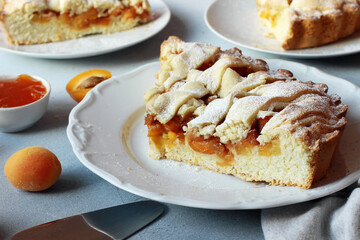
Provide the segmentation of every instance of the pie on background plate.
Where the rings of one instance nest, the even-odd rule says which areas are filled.
[[[70,40],[63,41],[29,45],[12,45],[8,40],[4,28],[0,25],[0,50],[20,55],[39,58],[56,59],[69,59],[94,56],[126,48],[133,45],[148,39],[156,34],[164,28],[168,23],[170,19],[171,13],[166,4],[161,0],[149,0],[151,7],[151,13],[149,22],[128,30],[109,34],[97,34]]]
[[[267,37],[265,33],[270,32],[267,28],[261,24],[261,21],[257,14],[256,0],[249,1],[245,0],[217,0],[210,4],[204,14],[205,21],[210,30],[225,40],[241,47],[257,51],[278,55],[299,58],[319,58],[341,56],[360,52],[360,30],[351,35],[334,42],[316,47],[291,50],[285,50],[281,47],[281,43],[274,38]],[[238,24],[233,24],[235,22]]]
[[[280,41],[282,48],[286,50],[313,47],[326,44],[348,36],[360,30],[360,2],[356,0],[328,0],[324,1],[314,0],[256,0],[258,15],[261,21],[268,29],[273,37]]]
[[[0,9],[0,21],[3,25],[9,41],[13,44],[18,45],[26,45],[69,40],[93,34],[107,34],[127,30],[135,27],[140,24],[148,22],[150,15],[150,6],[147,0],[142,0],[126,1],[118,0],[114,1],[110,0],[105,0],[101,1],[97,0],[78,0],[74,1],[64,0],[57,1],[51,0],[45,0],[41,1],[33,0],[21,0],[17,1],[1,0]]]

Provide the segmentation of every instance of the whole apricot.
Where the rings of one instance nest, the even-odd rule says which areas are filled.
[[[7,161],[5,165],[4,170],[6,176],[9,182],[14,186],[19,189],[27,191],[40,191],[45,190],[52,186],[56,182],[59,177],[61,173],[61,165],[56,155],[47,149],[42,147],[36,146],[32,146],[20,150],[12,155]]]

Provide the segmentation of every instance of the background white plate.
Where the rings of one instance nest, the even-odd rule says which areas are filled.
[[[59,59],[66,59],[93,56],[111,52],[131,46],[143,41],[153,36],[164,28],[168,23],[170,19],[170,10],[162,0],[149,0],[151,7],[151,21],[145,24],[129,30],[111,34],[101,34],[89,36],[72,40],[34,45],[24,45],[18,46],[10,44],[7,39],[3,28],[0,26],[0,50],[11,52],[17,54],[40,58]]]
[[[359,88],[347,81],[324,73],[314,68],[297,63],[280,60],[268,60],[271,69],[285,68],[291,70],[299,80],[310,80],[327,83],[331,92],[335,91],[341,95],[344,102],[350,106],[347,116],[348,122],[337,154],[329,172],[329,176],[316,184],[312,189],[306,190],[294,187],[269,186],[263,183],[253,183],[245,182],[232,176],[220,174],[189,165],[168,160],[153,160],[147,156],[148,143],[147,130],[144,124],[144,104],[143,95],[146,89],[154,85],[156,72],[159,68],[159,63],[151,63],[122,76],[112,78],[100,84],[95,88],[74,108],[70,114],[67,134],[76,155],[86,167],[115,186],[135,194],[158,201],[193,207],[217,209],[250,209],[274,207],[301,202],[325,196],[342,189],[360,178],[360,108],[360,93]]]
[[[254,0],[217,0],[209,6],[205,13],[205,21],[208,27],[215,33],[222,38],[232,43],[252,50],[286,56],[301,58],[315,58],[335,56],[345,55],[360,52],[360,31],[344,39],[326,45],[313,48],[309,48],[300,50],[290,50],[284,51],[281,47],[279,42],[272,38],[265,37],[264,34],[269,31],[263,26],[262,26],[257,16],[257,12],[256,5]]]

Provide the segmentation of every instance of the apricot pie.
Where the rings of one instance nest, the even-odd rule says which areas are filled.
[[[186,43],[176,37],[169,37],[161,46],[160,62],[161,67],[157,74],[158,82],[145,92],[146,110],[145,123],[148,127],[149,147],[149,156],[155,159],[167,158],[188,163],[221,173],[233,175],[247,181],[263,181],[278,185],[297,186],[303,188],[310,188],[313,182],[325,176],[346,123],[345,117],[347,105],[342,104],[339,95],[327,95],[327,86],[323,84],[296,80],[290,71],[280,69],[271,73],[266,62],[245,57],[239,49],[235,48],[224,51],[217,47],[202,43]]]
[[[0,0],[0,19],[4,27],[10,42],[17,45],[42,43],[59,41],[77,38],[87,35],[102,33],[112,33],[130,29],[149,20],[150,12],[150,7],[147,0],[19,0],[15,1],[11,0]]]
[[[356,31],[360,30],[360,0],[325,0],[327,1],[316,0],[256,0],[258,11],[258,15],[262,23],[267,26],[270,32],[281,44],[282,48],[287,49],[298,49],[317,46],[332,42],[350,35]]]

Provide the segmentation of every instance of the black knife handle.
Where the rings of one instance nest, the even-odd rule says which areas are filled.
[[[87,224],[81,215],[77,215],[66,219],[62,219],[47,223],[27,229],[16,234],[10,239],[12,240],[74,240],[112,240],[114,239],[105,234],[96,230]]]

